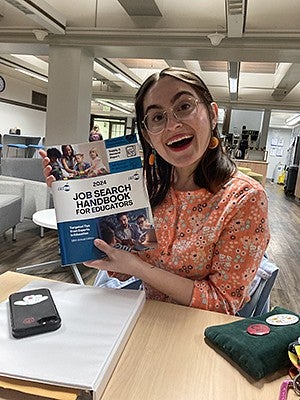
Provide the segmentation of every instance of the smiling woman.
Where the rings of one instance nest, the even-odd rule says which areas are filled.
[[[148,78],[137,94],[136,106],[137,120],[142,121],[138,127],[141,133],[141,140],[143,147],[145,160],[149,157],[154,148],[157,152],[155,175],[150,168],[145,167],[150,198],[154,205],[160,202],[170,187],[171,179],[178,189],[191,190],[201,187],[214,191],[231,176],[235,169],[234,165],[223,152],[217,128],[218,109],[217,105],[213,100],[204,82],[194,74],[185,70],[170,68]]]
[[[267,220],[267,200],[265,192],[260,184],[237,171],[234,164],[223,151],[217,128],[218,108],[203,81],[193,73],[186,70],[175,68],[168,68],[149,77],[140,88],[136,96],[136,110],[138,130],[144,153],[144,168],[147,185],[153,210],[158,246],[154,249],[139,253],[140,260],[133,254],[128,255],[127,262],[117,250],[109,248],[97,240],[96,245],[107,253],[108,261],[97,261],[87,264],[94,267],[129,273],[142,279],[148,298],[164,301],[174,302],[199,308],[234,314],[249,300],[248,289],[263,256],[269,240],[269,230]]]
[[[86,266],[134,276],[142,280],[148,298],[235,315],[249,299],[248,289],[255,275],[269,241],[269,231],[267,219],[267,198],[263,188],[259,183],[237,171],[235,165],[223,151],[217,128],[218,108],[203,81],[195,74],[183,69],[169,68],[149,77],[140,88],[136,96],[136,111],[138,131],[144,154],[144,171],[153,212],[158,246],[135,254],[116,249],[99,239],[95,239],[95,246],[107,254],[107,258],[85,263]],[[47,166],[45,172],[48,183],[50,171]],[[49,162],[45,157],[44,166]]]

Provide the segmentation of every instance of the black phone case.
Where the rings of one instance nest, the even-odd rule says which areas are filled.
[[[61,325],[61,319],[58,312],[49,289],[45,288],[37,289],[14,293],[9,296],[9,305],[12,335],[16,338],[21,338],[42,333],[57,330]]]

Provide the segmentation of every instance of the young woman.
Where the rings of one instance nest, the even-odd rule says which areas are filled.
[[[74,150],[71,145],[63,145],[61,146],[62,154],[62,163],[63,167],[68,174],[71,174],[71,176],[76,174],[76,172],[74,169],[75,161],[75,157]]]
[[[158,245],[155,249],[134,254],[113,248],[100,239],[95,240],[95,246],[107,254],[108,258],[84,263],[90,267],[128,274],[142,279],[148,298],[231,314],[235,314],[248,299],[248,288],[254,277],[269,241],[267,199],[265,191],[259,183],[237,171],[234,164],[223,151],[217,129],[218,108],[203,81],[194,73],[178,68],[168,68],[148,78],[136,94],[136,113],[138,130],[144,153],[144,170],[153,212]],[[46,158],[44,164],[48,185],[54,180]]]

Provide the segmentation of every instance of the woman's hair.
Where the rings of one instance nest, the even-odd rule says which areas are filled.
[[[62,153],[65,158],[70,159],[68,158],[73,158],[74,156],[74,150],[72,146],[70,145],[62,145],[61,148]],[[68,146],[71,150],[71,154],[69,155],[68,156],[67,150]]]
[[[217,147],[213,149],[207,148],[199,162],[194,172],[194,183],[201,188],[205,188],[211,192],[216,192],[231,176],[236,169],[235,165],[226,154],[223,149],[218,131],[217,126],[213,127],[212,121],[214,116],[211,104],[214,101],[205,83],[194,73],[181,68],[167,68],[150,76],[142,85],[137,92],[135,104],[137,124],[138,132],[143,150],[144,158],[144,169],[151,206],[154,207],[163,201],[171,185],[173,167],[157,153],[155,155],[155,166],[150,166],[148,162],[149,157],[153,150],[152,147],[144,137],[143,132],[145,129],[143,125],[144,116],[144,99],[149,89],[157,82],[167,76],[172,77],[188,84],[194,89],[205,106],[210,120],[212,136],[219,138],[219,143]]]

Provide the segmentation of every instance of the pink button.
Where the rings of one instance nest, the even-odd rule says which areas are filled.
[[[259,336],[266,335],[270,332],[270,327],[264,324],[251,324],[253,325],[249,325],[247,329],[247,332],[251,335]]]

